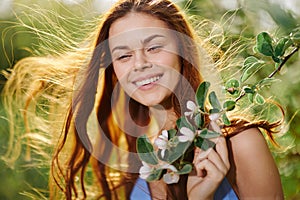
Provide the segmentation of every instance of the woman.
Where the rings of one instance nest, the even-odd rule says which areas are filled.
[[[168,185],[160,181],[151,182],[147,183],[139,178],[138,171],[141,166],[141,162],[136,154],[136,137],[145,134],[153,141],[159,135],[162,130],[176,127],[176,119],[182,115],[187,101],[192,99],[198,86],[203,80],[200,74],[205,66],[201,65],[204,56],[200,52],[195,34],[183,15],[175,5],[167,0],[121,0],[107,14],[101,24],[95,42],[94,48],[83,78],[77,73],[76,87],[64,127],[62,137],[55,152],[52,163],[52,178],[64,194],[64,198],[69,199],[76,197],[88,198],[92,196],[107,199],[150,199],[245,199],[249,198],[258,199],[283,199],[283,195],[278,171],[264,138],[258,128],[264,128],[271,137],[272,131],[278,124],[270,124],[264,121],[250,123],[232,118],[232,123],[230,127],[223,127],[223,131],[227,136],[215,139],[216,147],[207,151],[196,148],[189,156],[190,161],[194,163],[194,169],[189,175],[181,175],[178,183]],[[94,184],[85,178],[89,164],[92,164],[93,176],[98,184],[93,185],[100,189],[100,194],[95,192],[86,192],[85,184]],[[92,110],[96,110],[97,124],[92,126],[92,132],[88,126],[90,117],[94,114]],[[53,199],[57,198],[55,184],[50,185]],[[45,87],[41,86],[36,90],[40,90]],[[77,180],[79,175],[80,184]]]

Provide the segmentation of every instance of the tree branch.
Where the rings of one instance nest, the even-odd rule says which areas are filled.
[[[276,73],[280,71],[286,62],[298,51],[300,47],[298,46],[296,46],[289,55],[286,56],[280,64],[278,68],[271,73],[268,77],[268,78],[272,78]],[[235,99],[235,102],[239,101],[242,97],[246,95],[246,92],[245,91],[241,91],[240,95]]]
[[[299,49],[299,46],[296,46],[290,54],[285,57],[284,58],[282,62],[280,64],[278,68],[271,73],[268,77],[268,78],[272,78],[276,73],[280,71],[284,64],[288,61],[290,57],[294,55]]]

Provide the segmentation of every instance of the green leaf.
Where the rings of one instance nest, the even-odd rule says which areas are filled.
[[[232,100],[227,100],[229,101],[224,102],[223,107],[226,111],[230,111],[234,109],[236,104],[236,102]]]
[[[220,109],[216,109],[214,108],[209,110],[209,114],[218,113],[220,112]]]
[[[201,110],[204,111],[204,106],[208,91],[208,90],[210,86],[210,84],[211,83],[203,81],[197,89],[196,94],[196,101]]]
[[[288,40],[285,45],[285,50],[286,50],[291,46],[293,45],[293,42],[291,38],[288,38]]]
[[[266,77],[268,78],[265,78],[261,80],[257,83],[257,86],[261,88],[261,87],[265,86],[269,86],[273,83],[280,81],[279,79],[275,79],[274,77],[270,78]]]
[[[291,13],[289,9],[285,9],[278,3],[267,3],[267,0],[264,5],[264,10],[268,12],[274,22],[276,23],[277,27],[280,27],[280,30],[284,31],[287,34],[289,34],[293,28],[294,29],[297,25],[298,24],[299,26],[299,19],[298,21],[292,13]]]
[[[177,130],[175,129],[172,129],[168,130],[168,138],[170,139],[174,137],[177,133]]]
[[[239,81],[236,79],[231,79],[227,81],[225,85],[227,89],[228,88],[232,88],[230,87],[238,88],[240,85]]]
[[[177,173],[177,174],[182,175],[183,174],[187,174],[191,172],[192,170],[192,165],[190,164],[185,164]]]
[[[274,52],[274,56],[276,57],[280,57],[284,55],[286,49],[285,46],[288,41],[288,38],[281,38],[278,42],[275,48]]]
[[[177,118],[176,124],[178,129],[183,128],[181,127],[186,127],[192,130],[194,130],[194,128],[191,124],[187,119],[185,116],[181,116],[178,120]]]
[[[277,63],[280,63],[281,61],[282,60],[278,57],[272,56],[273,61]]]
[[[275,69],[278,69],[280,67],[280,63],[275,63]]]
[[[142,136],[137,138],[137,151],[139,156],[141,160],[147,163],[154,165],[158,164],[158,159],[154,152],[154,149],[147,136],[145,135]]]
[[[294,43],[299,45],[300,43],[300,33],[299,29],[297,33],[296,31],[292,36],[291,38],[293,42]]]
[[[256,42],[257,40],[257,50],[261,53],[266,56],[273,56],[273,52],[274,52],[272,44],[272,39],[268,33],[267,32],[263,32],[257,35],[257,37]]]
[[[205,128],[205,129],[202,130],[199,135],[200,137],[208,139],[213,138],[219,137],[220,135],[220,134],[214,131],[210,130],[209,130]]]
[[[248,67],[244,69],[241,77],[241,82],[245,82],[247,80],[258,71],[263,67],[263,63],[261,62],[255,62],[251,64],[252,65],[246,66]]]
[[[217,97],[215,92],[213,90],[209,95],[209,101],[210,103],[214,109],[219,109],[220,111],[221,107],[220,103]]]
[[[198,128],[201,128],[204,124],[204,116],[200,113],[199,113],[195,115],[194,120],[195,123]],[[190,129],[193,130],[195,129]]]
[[[248,93],[247,96],[249,101],[252,103],[254,102],[254,93]]]
[[[253,46],[253,48],[252,49],[254,53],[259,53],[258,48],[257,50],[257,46]]]
[[[263,97],[262,95],[261,97],[261,95],[257,93],[255,96],[255,102],[261,105],[265,103],[265,101]]]
[[[247,69],[248,68],[254,63],[258,63],[259,61],[256,57],[252,56],[250,56],[246,58],[243,63],[243,70]]]
[[[215,145],[216,144],[208,139],[203,138],[199,137],[196,137],[195,141],[194,142],[195,146],[196,146],[205,151],[209,149],[209,148],[213,148]]]
[[[190,145],[192,143],[188,142],[182,142],[178,143],[176,147],[171,148],[168,153],[169,153],[168,156],[167,161],[168,163],[172,163],[176,161],[178,159],[183,155],[184,155],[184,154]]]
[[[146,180],[149,182],[159,180],[161,177],[163,170],[164,169],[154,169],[149,176],[148,176]]]
[[[158,159],[165,161],[167,161],[167,159],[169,155],[169,151],[167,148],[164,153],[164,157],[162,157],[162,152],[161,154],[162,150],[160,149],[158,149],[157,154]]]
[[[244,87],[243,88],[244,92],[247,93],[254,93],[253,89],[247,86],[246,86]]]
[[[222,116],[222,118],[224,125],[225,125],[229,126],[231,123],[226,114],[225,112]]]

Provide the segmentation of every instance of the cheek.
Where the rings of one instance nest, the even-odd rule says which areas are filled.
[[[171,53],[167,53],[166,55],[162,57],[163,59],[162,61],[164,65],[174,69],[177,71],[180,71],[180,61],[179,57],[175,54]]]
[[[154,56],[151,58],[151,62],[156,65],[161,66],[168,68],[172,68],[176,70],[176,71],[180,71],[181,65],[180,66],[180,61],[179,57],[175,54],[165,52],[165,53],[158,55]]]
[[[121,81],[123,80],[123,82],[126,76],[129,72],[129,71],[128,67],[124,66],[125,65],[115,64],[113,62],[113,68],[115,73],[118,80]]]
[[[179,51],[176,45],[171,45],[167,50],[162,58],[163,58],[166,65],[176,70],[176,71],[180,71],[181,65],[181,59],[179,55]],[[174,44],[175,44],[175,42],[171,43]]]

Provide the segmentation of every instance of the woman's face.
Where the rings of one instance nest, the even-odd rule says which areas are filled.
[[[111,26],[109,32],[109,46],[112,58],[114,70],[119,82],[128,95],[137,101],[147,106],[154,106],[162,103],[169,98],[180,78],[180,62],[178,54],[178,48],[176,38],[174,31],[170,30],[166,23],[150,15],[138,13],[130,13],[115,21]]]

